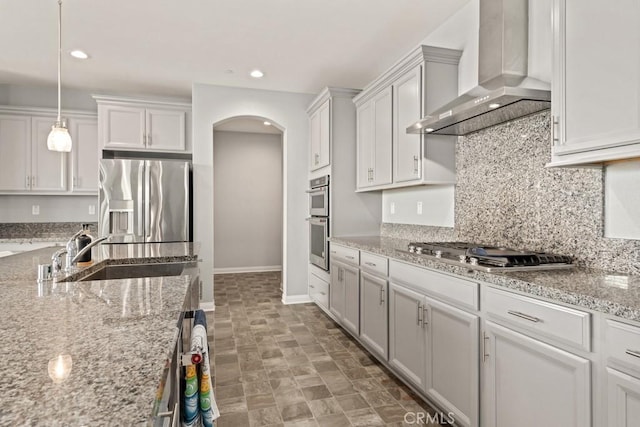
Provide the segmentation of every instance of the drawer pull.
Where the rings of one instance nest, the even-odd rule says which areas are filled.
[[[640,358],[640,352],[628,349],[624,352],[627,354],[634,357]]]
[[[315,286],[313,285],[309,285],[310,288],[315,289]]]
[[[371,262],[365,262],[365,266],[366,265],[373,267],[376,267],[376,264]]]
[[[325,295],[327,294],[324,292],[320,292],[320,294],[324,296]]]
[[[333,250],[330,252],[333,254],[337,254],[337,251]]]
[[[489,356],[488,352],[487,351],[487,341],[489,340],[489,336],[487,336],[486,332],[483,331],[482,348],[482,353],[483,363],[486,362],[486,361]]]
[[[348,259],[352,259],[350,260],[356,259],[352,256],[345,255],[347,256],[344,256]]]
[[[509,310],[508,309],[507,313],[514,316],[527,320],[532,322],[537,323],[541,321],[541,319],[536,317],[525,314],[520,312]]]
[[[420,303],[418,303],[417,308],[417,325],[420,326],[422,321],[421,317],[422,307]]]
[[[380,293],[380,305],[383,305],[385,301],[385,292],[384,288],[381,288]]]

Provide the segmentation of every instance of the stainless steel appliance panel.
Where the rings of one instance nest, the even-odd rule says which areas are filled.
[[[100,174],[99,193],[100,213],[98,231],[100,236],[112,236],[111,243],[161,242],[182,241],[190,241],[190,199],[190,169],[189,162],[176,160],[101,159],[100,164]]]
[[[328,218],[316,217],[310,217],[309,221],[310,237],[309,235],[310,249],[310,262],[315,265],[324,270],[329,270],[328,229]]]
[[[145,229],[145,242],[155,242],[186,241],[189,239],[188,233],[189,227],[189,163],[181,161],[146,161],[145,174]]]
[[[143,181],[145,161],[141,160],[109,159],[102,159],[99,166],[100,170],[99,195],[100,213],[98,227],[99,236],[113,235],[112,242],[144,242],[144,192]]]

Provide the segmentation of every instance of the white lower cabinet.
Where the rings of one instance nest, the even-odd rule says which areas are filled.
[[[349,330],[357,335],[359,331],[359,269],[342,263],[333,261],[331,272],[330,307],[331,313]]]
[[[425,347],[426,337],[422,325],[424,295],[400,285],[391,282],[389,286],[389,364],[420,389],[425,389]]]
[[[586,427],[591,425],[591,400],[590,361],[586,359],[487,320],[485,324],[484,342],[483,421],[483,426],[502,427],[537,427],[541,425],[563,427]]]
[[[478,426],[479,390],[479,352],[478,347],[479,317],[442,302],[433,299],[401,285],[390,283],[390,327],[389,363],[396,369],[456,420],[456,425],[465,426]]]
[[[442,407],[447,409],[452,413],[457,425],[464,426],[478,426],[479,399],[479,316],[464,311],[430,298],[426,298],[426,309],[423,322],[426,332],[426,395]]]
[[[608,421],[607,425],[610,427],[636,427],[640,426],[640,379],[611,368],[607,368],[608,412]]]
[[[361,270],[360,275],[360,338],[368,347],[372,351],[385,360],[388,358],[388,325],[387,292],[387,280],[373,275]]]

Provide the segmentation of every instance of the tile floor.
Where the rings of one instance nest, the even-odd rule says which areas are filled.
[[[403,421],[407,412],[434,413],[433,409],[397,380],[362,347],[314,304],[282,305],[279,273],[217,274],[214,279],[216,311],[209,315],[211,362],[214,378],[216,400],[221,413],[216,427],[273,426],[388,426],[419,425]]]

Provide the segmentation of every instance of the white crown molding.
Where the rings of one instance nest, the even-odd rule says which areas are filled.
[[[402,58],[376,79],[365,87],[360,94],[353,98],[353,102],[358,106],[365,102],[375,95],[382,89],[388,87],[399,77],[420,64],[428,62],[440,63],[458,65],[462,52],[457,50],[428,46],[420,45]]]
[[[52,115],[57,117],[57,109],[55,108],[38,107],[18,106],[10,106],[0,105],[0,113],[6,114],[21,115],[38,116],[36,115],[48,116]],[[97,112],[84,110],[72,110],[62,109],[61,114],[62,118],[69,116],[92,118],[97,118]]]
[[[342,88],[330,87],[325,87],[320,93],[312,102],[309,106],[306,111],[309,115],[313,114],[327,99],[334,98],[339,98],[337,97],[352,99],[361,92],[357,89]]]
[[[95,94],[94,94],[92,96],[98,104],[127,104],[138,105],[142,104],[146,105],[169,106],[191,109],[192,106],[191,102],[185,99],[157,98],[131,97]]]

